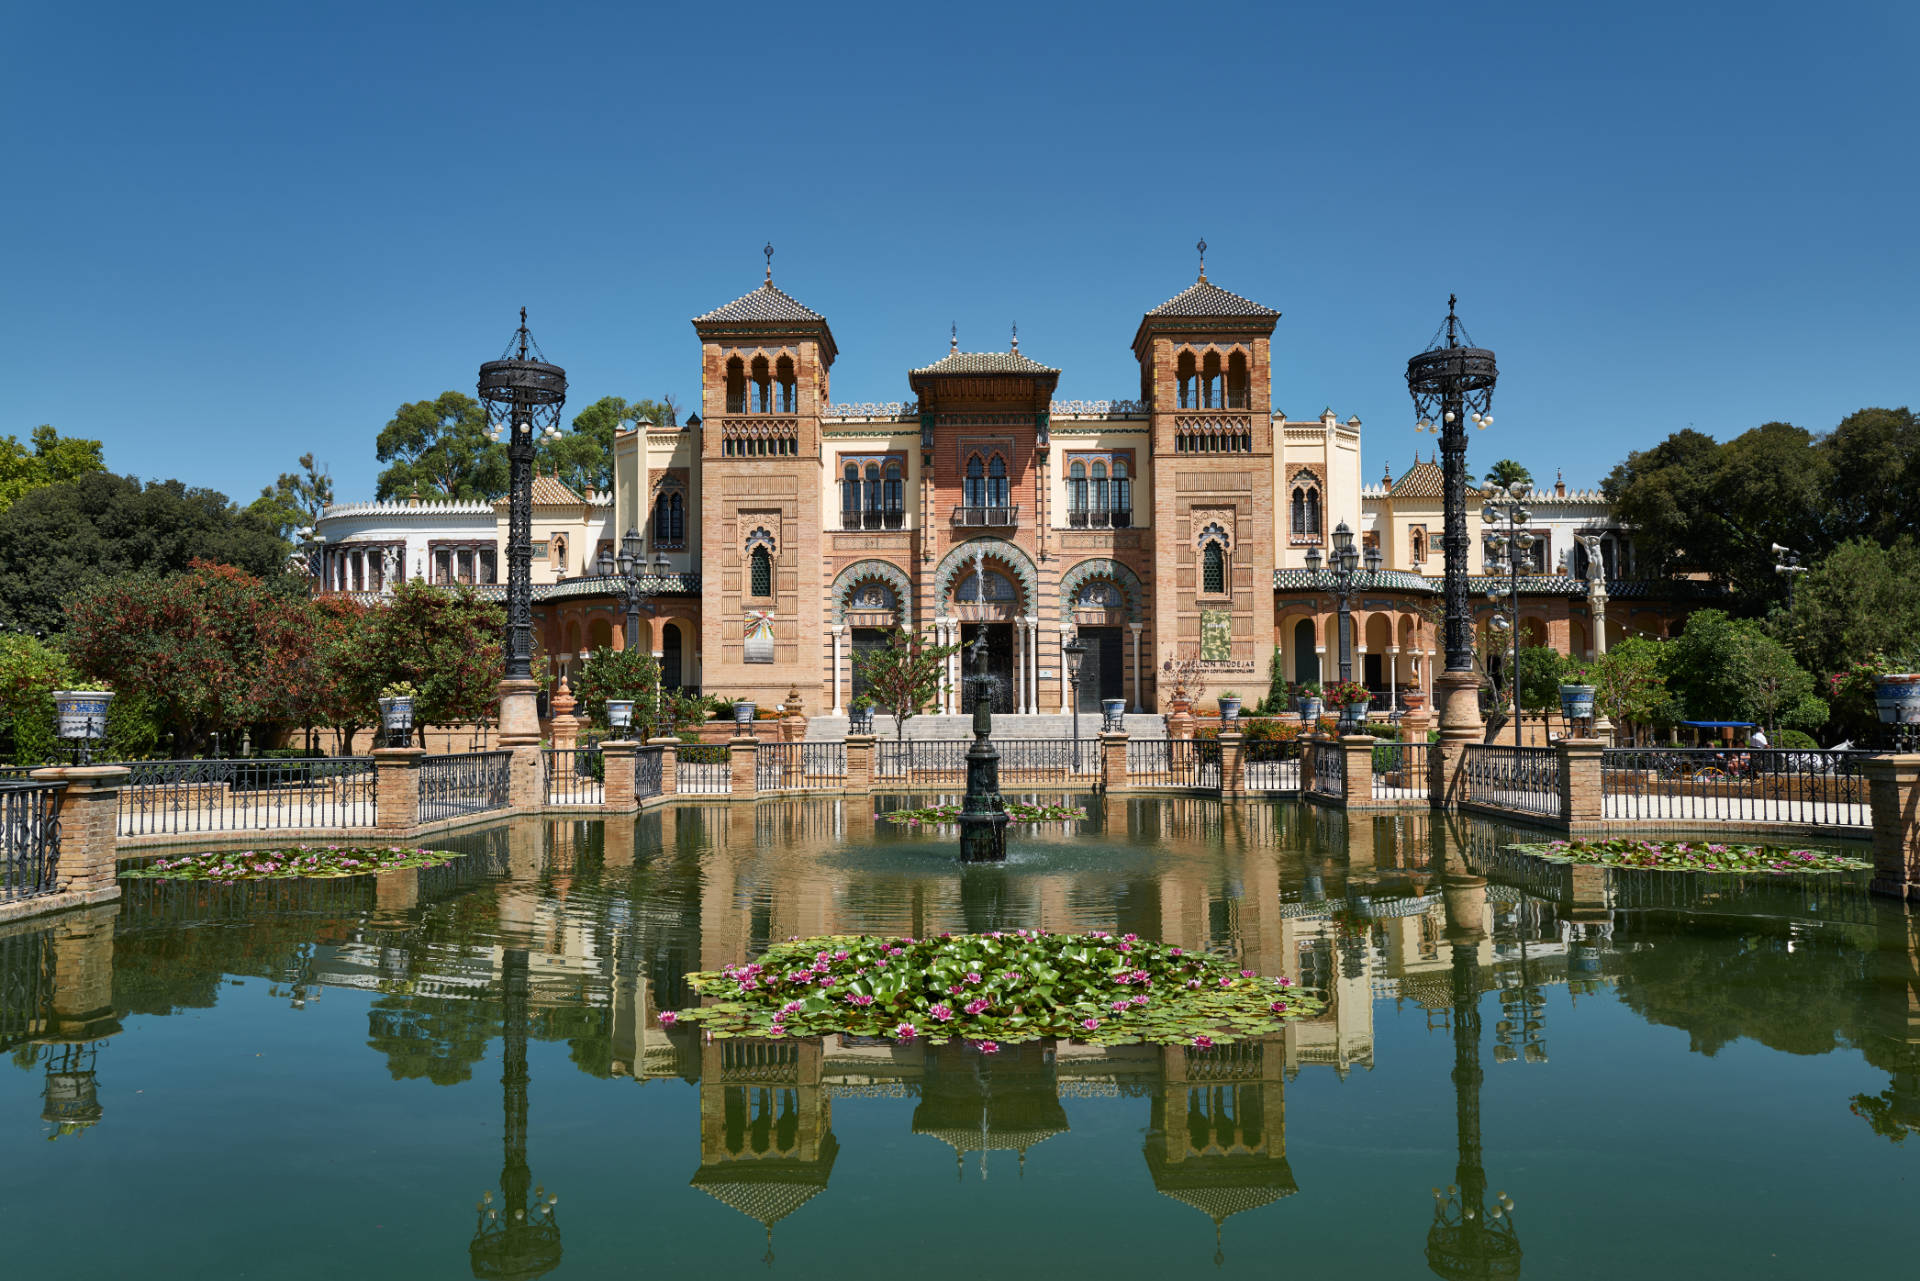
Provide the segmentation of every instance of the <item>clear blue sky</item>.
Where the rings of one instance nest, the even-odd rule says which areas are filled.
[[[964,348],[1000,349],[1017,320],[1024,352],[1062,368],[1062,398],[1126,397],[1138,387],[1128,343],[1141,313],[1191,282],[1201,235],[1214,281],[1277,308],[1275,404],[1296,416],[1360,414],[1370,477],[1432,442],[1412,433],[1403,362],[1429,340],[1454,290],[1474,339],[1500,354],[1495,428],[1471,440],[1477,468],[1503,455],[1591,484],[1628,450],[1689,424],[1723,437],[1776,417],[1822,430],[1864,404],[1911,404],[1920,342],[1914,222],[1920,131],[1912,79],[1920,5],[1881,3],[1562,6],[1535,2],[1491,5],[943,5],[39,4],[13,7],[0,72],[7,164],[0,435],[46,423],[103,441],[113,469],[210,485],[246,499],[307,449],[331,466],[342,499],[371,493],[374,436],[401,402],[473,386],[477,363],[500,354],[524,302],[546,354],[569,369],[575,409],[602,395],[696,397],[699,364],[688,319],[757,285],[770,238],[777,282],[830,319],[841,348],[835,400],[903,398],[907,368],[942,355],[954,320]]]

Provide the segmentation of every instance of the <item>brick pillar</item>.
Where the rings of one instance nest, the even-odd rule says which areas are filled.
[[[605,741],[602,746],[603,782],[603,804],[610,809],[629,811],[639,808],[635,796],[635,760],[638,744],[629,740]]]
[[[1920,754],[1899,754],[1865,759],[1860,766],[1868,781],[1871,810],[1874,872],[1869,886],[1874,893],[1904,898],[1920,898]]]
[[[419,748],[386,748],[374,750],[377,802],[376,831],[389,834],[409,831],[418,825],[421,760],[426,753]]]
[[[1189,740],[1194,737],[1194,719],[1187,711],[1175,711],[1166,717],[1169,739],[1182,739]]]
[[[418,907],[421,868],[408,868],[375,873],[376,909],[383,913],[402,913]]]
[[[1376,740],[1371,735],[1343,735],[1339,740],[1344,765],[1343,804],[1349,808],[1365,808],[1372,805],[1373,749]]]
[[[1219,735],[1221,780],[1221,794],[1223,798],[1236,798],[1245,795],[1242,761],[1243,757],[1243,735],[1237,732],[1229,733],[1224,732]]]
[[[849,793],[871,793],[875,736],[870,734],[848,735],[845,741],[846,763],[845,788]]]
[[[1600,739],[1562,739],[1556,745],[1560,774],[1560,816],[1570,832],[1599,830],[1605,820],[1601,772],[1604,744]]]
[[[1431,744],[1429,751],[1429,784],[1431,804],[1436,808],[1454,809],[1465,800],[1465,772],[1466,750],[1472,740],[1442,738]]]
[[[116,854],[121,789],[131,772],[123,766],[106,765],[54,767],[32,771],[33,779],[65,781],[59,802],[60,843],[56,875],[56,892],[85,894],[98,901],[118,897]]]
[[[754,796],[756,789],[755,767],[758,749],[758,740],[752,735],[734,738],[730,743],[730,790],[733,797]]]
[[[661,795],[670,797],[677,793],[677,750],[679,739],[668,736],[649,738],[647,746],[661,748]]]
[[[572,694],[566,679],[562,677],[550,703],[551,711],[551,745],[557,751],[569,749],[577,745],[581,724],[580,719],[573,714],[578,702]]]
[[[545,804],[545,761],[540,749],[541,737],[537,700],[539,685],[534,679],[500,681],[499,687],[499,740],[501,748],[511,752],[509,802],[512,809],[522,812],[536,811]]]
[[[1128,733],[1124,731],[1104,732],[1099,733],[1102,788],[1105,792],[1125,791],[1129,785],[1127,755]]]

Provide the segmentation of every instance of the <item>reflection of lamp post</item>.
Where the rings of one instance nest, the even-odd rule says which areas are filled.
[[[476,1205],[476,1228],[469,1247],[471,1269],[476,1278],[535,1278],[553,1270],[561,1261],[562,1249],[555,1209],[558,1197],[535,1185],[530,1204],[527,1191],[532,1178],[527,1160],[529,979],[527,950],[515,948],[505,950],[503,972],[503,1162],[500,1203],[489,1190]]]
[[[1073,637],[1061,646],[1063,665],[1070,685],[1072,704],[1072,730],[1074,746],[1073,762],[1076,770],[1080,759],[1078,716],[1079,707],[1078,688],[1082,664],[1087,648],[1076,632]]]

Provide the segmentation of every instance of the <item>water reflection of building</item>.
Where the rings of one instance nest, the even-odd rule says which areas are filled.
[[[1231,1043],[1201,1052],[1185,1046],[1161,1049],[1162,1085],[1153,1101],[1144,1154],[1156,1189],[1210,1217],[1216,1230],[1215,1263],[1224,1261],[1221,1229],[1230,1216],[1270,1204],[1299,1190],[1285,1155],[1284,1063],[1279,1039]]]
[[[773,1263],[773,1226],[826,1189],[839,1148],[831,1130],[831,1105],[821,1086],[822,1047],[818,1042],[741,1039],[709,1043],[700,1049],[700,1165],[690,1184],[763,1226],[766,1236],[766,1263]]]

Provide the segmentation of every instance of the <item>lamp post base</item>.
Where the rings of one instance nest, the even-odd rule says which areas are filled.
[[[1434,678],[1434,695],[1438,704],[1440,733],[1443,741],[1478,741],[1484,737],[1484,728],[1479,706],[1479,677],[1473,672],[1449,672],[1438,673]]]

